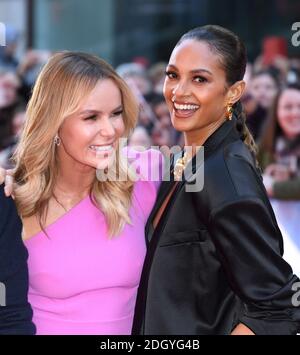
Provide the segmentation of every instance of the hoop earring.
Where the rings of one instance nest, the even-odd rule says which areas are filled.
[[[59,136],[57,134],[54,139],[54,143],[56,146],[60,146],[61,142],[61,140]]]
[[[233,110],[233,104],[229,103],[226,108],[226,115],[225,115],[227,120],[230,120],[228,121],[232,120]]]

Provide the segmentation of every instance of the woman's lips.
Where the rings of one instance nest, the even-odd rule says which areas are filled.
[[[188,103],[184,104],[180,104],[176,102],[174,102],[173,105],[173,110],[176,117],[183,118],[187,118],[192,116],[200,107],[199,105]]]
[[[198,109],[194,110],[178,110],[174,108],[173,111],[175,116],[179,118],[187,118],[193,116],[194,114]]]

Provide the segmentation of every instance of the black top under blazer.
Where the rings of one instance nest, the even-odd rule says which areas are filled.
[[[17,212],[14,202],[11,198],[5,198],[3,184],[0,188],[0,282],[1,294],[0,317],[0,334],[16,334],[31,335],[35,334],[36,329],[32,321],[32,310],[30,305],[27,300],[28,284],[28,277],[27,260],[28,254],[21,237],[22,224]]]
[[[294,275],[290,266],[282,259],[283,245],[282,237],[253,156],[241,139],[241,135],[236,128],[236,117],[231,121],[227,121],[207,139],[204,145],[204,188],[198,192],[187,192],[185,186],[192,183],[188,177],[178,184],[155,230],[151,236],[152,223],[158,210],[174,184],[174,177],[172,182],[162,182],[156,203],[146,226],[146,241],[148,248],[138,293],[132,334],[160,335],[185,334],[229,334],[238,323],[242,323],[249,327],[255,334],[295,334],[300,325],[300,308],[293,305],[292,300],[296,293],[291,287],[300,280]],[[192,163],[197,175],[201,164],[194,158]]]

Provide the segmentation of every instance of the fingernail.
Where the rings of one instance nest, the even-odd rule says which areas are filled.
[[[5,195],[8,197],[10,197],[11,193],[12,193],[10,189],[11,188],[5,187],[4,192],[5,190]]]

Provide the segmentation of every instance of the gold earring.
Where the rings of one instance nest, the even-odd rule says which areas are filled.
[[[233,104],[229,103],[226,108],[226,119],[230,121],[231,119],[232,121],[233,109]]]

